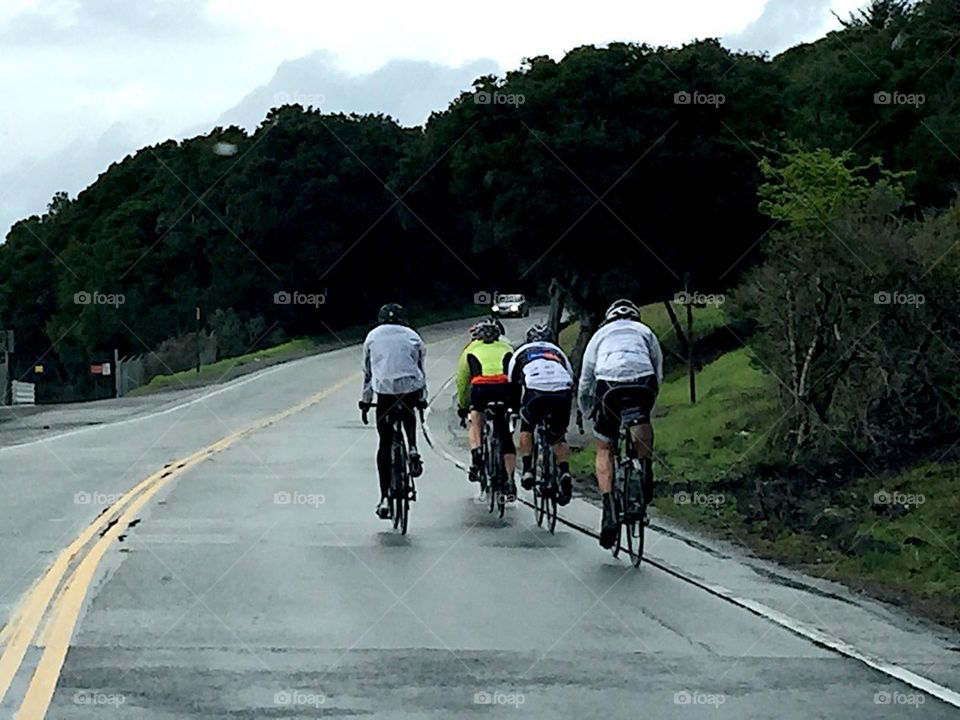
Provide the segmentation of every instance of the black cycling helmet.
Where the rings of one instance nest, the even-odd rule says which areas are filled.
[[[404,324],[406,321],[406,314],[404,308],[400,305],[396,303],[389,303],[382,306],[378,313],[378,322],[381,324]]]
[[[490,319],[486,319],[477,323],[470,328],[470,332],[473,339],[487,343],[491,343],[497,340],[501,335],[501,327],[498,322]]]
[[[641,311],[633,302],[627,299],[620,299],[612,303],[605,313],[604,318],[605,323],[623,319],[639,321],[641,318]]]
[[[553,336],[548,326],[544,323],[539,323],[532,326],[527,330],[526,337],[526,342],[530,343],[539,341],[544,342],[553,342]]]

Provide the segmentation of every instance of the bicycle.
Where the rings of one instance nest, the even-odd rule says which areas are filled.
[[[506,469],[504,465],[500,436],[497,430],[497,421],[499,416],[506,413],[508,409],[506,403],[500,401],[488,403],[483,412],[483,424],[481,430],[481,448],[482,456],[480,480],[481,491],[486,493],[489,507],[488,512],[493,513],[496,508],[499,512],[499,517],[503,517],[508,499],[505,493],[507,482]]]
[[[550,418],[548,414],[535,426],[532,459],[535,477],[533,492],[534,498],[533,506],[537,527],[543,527],[543,523],[546,518],[548,531],[553,535],[556,526],[559,488],[558,467],[553,447],[549,440],[547,429],[550,425]]]
[[[391,479],[388,500],[391,509],[394,529],[398,529],[403,535],[407,534],[409,519],[410,503],[417,500],[417,492],[410,466],[409,454],[401,415],[394,406],[390,411],[391,416],[388,421],[393,424],[391,455]],[[417,407],[421,424],[424,420],[423,407]],[[367,407],[377,407],[374,402]],[[366,424],[366,408],[363,415]]]
[[[637,427],[649,422],[649,417],[635,401],[637,394],[649,394],[651,389],[642,385],[621,385],[609,391],[605,402],[620,401],[620,426],[614,458],[614,475],[613,490],[617,539],[611,549],[612,556],[617,558],[622,549],[631,557],[634,567],[639,567],[643,558],[647,502],[643,485],[643,480],[651,470],[652,458],[637,458],[634,432]],[[641,485],[640,507],[630,520],[625,518],[626,503],[632,478],[636,475]]]

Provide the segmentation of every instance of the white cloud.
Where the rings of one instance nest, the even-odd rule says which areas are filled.
[[[506,70],[517,66],[522,58],[546,53],[558,58],[576,46],[618,40],[677,45],[695,38],[731,36],[749,31],[753,43],[791,43],[825,31],[837,23],[825,10],[811,17],[805,28],[791,28],[789,22],[765,39],[764,23],[750,25],[763,15],[767,0],[591,0],[587,2],[488,0],[481,4],[431,0],[373,0],[338,3],[281,0],[0,0],[0,92],[5,108],[0,117],[0,237],[14,218],[41,210],[54,191],[65,189],[75,194],[111,162],[142,144],[184,135],[184,129],[209,128],[229,107],[257,113],[256,88],[272,87],[282,63],[325,51],[336,60],[321,69],[326,73],[300,82],[334,98],[338,109],[372,109],[378,95],[398,104],[405,94],[408,104],[392,110],[408,121],[437,103],[436,91],[460,86],[460,66],[487,57]],[[99,143],[109,127],[124,127],[123,141]],[[433,69],[423,75],[425,66],[387,65],[394,60],[428,61]],[[832,0],[834,8],[844,12],[862,4],[854,0]],[[422,83],[427,76],[433,85],[404,91],[403,82]],[[390,73],[399,67],[420,68],[408,77]],[[30,182],[14,180],[29,167]],[[398,86],[384,92],[384,78]]]

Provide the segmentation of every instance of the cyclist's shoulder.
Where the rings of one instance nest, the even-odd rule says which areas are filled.
[[[641,321],[635,320],[624,319],[618,320],[605,324],[599,328],[593,336],[592,341],[601,342],[612,337],[622,338],[631,336],[642,337],[655,336],[653,330]]]

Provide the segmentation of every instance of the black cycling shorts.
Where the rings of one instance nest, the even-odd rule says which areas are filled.
[[[512,399],[511,386],[507,383],[488,383],[490,384],[479,383],[471,386],[470,395],[470,407],[474,410],[482,411],[486,408],[488,404],[499,402],[509,405]]]
[[[658,384],[655,376],[651,375],[627,382],[609,382],[598,379],[596,389],[596,403],[593,414],[595,435],[601,440],[614,444],[619,436],[622,411],[626,408],[640,411],[642,421],[650,423],[650,416],[658,391]]]
[[[572,391],[550,392],[526,389],[521,402],[520,414],[521,422],[520,428],[521,432],[532,432],[535,426],[548,417],[546,428],[548,442],[553,445],[564,440],[570,420],[572,401]]]
[[[508,408],[513,397],[511,385],[507,383],[499,383],[485,384],[481,383],[473,385],[470,392],[470,409],[482,412],[490,403],[501,402]],[[504,455],[515,455],[516,449],[513,437],[510,430],[506,411],[499,414],[494,424],[498,428],[501,444],[501,449]]]

